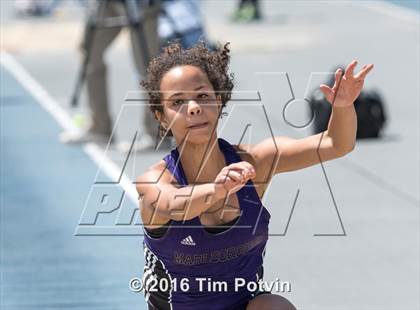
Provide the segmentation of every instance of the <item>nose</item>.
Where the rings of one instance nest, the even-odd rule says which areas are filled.
[[[202,113],[202,109],[200,105],[194,100],[189,100],[188,105],[188,114],[191,115],[198,115]]]

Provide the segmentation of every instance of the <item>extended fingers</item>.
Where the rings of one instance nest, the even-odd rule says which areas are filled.
[[[335,83],[333,89],[337,87],[342,77],[342,69],[340,68],[338,68],[335,73]]]
[[[335,73],[335,80],[334,84],[332,88],[332,92],[334,93],[336,92],[338,88],[340,83],[343,76],[342,75],[342,69],[340,68],[338,68]]]
[[[332,89],[327,85],[325,84],[321,84],[320,87],[320,89],[324,95],[327,99],[329,101],[331,101],[334,95],[334,93]]]
[[[371,64],[363,66],[361,70],[355,77],[357,80],[361,80],[365,79],[366,75],[372,70],[374,66],[373,64]]]
[[[357,61],[355,60],[353,60],[347,67],[345,71],[345,77],[348,78],[353,77],[354,70],[357,64]]]

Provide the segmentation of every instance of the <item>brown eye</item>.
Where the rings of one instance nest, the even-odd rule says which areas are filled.
[[[203,99],[207,99],[209,96],[207,94],[203,93],[201,94],[200,95],[199,93],[198,98]]]
[[[182,105],[184,102],[184,100],[182,99],[176,99],[178,100],[174,100],[173,103],[174,106]]]

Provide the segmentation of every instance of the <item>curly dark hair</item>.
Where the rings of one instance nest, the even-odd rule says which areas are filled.
[[[163,114],[163,107],[161,103],[160,84],[165,73],[175,67],[183,65],[192,65],[201,69],[207,76],[216,94],[220,94],[222,105],[222,110],[226,105],[226,103],[230,100],[233,87],[233,81],[234,77],[233,73],[229,73],[230,51],[228,47],[229,43],[227,43],[223,46],[219,46],[212,50],[203,41],[199,41],[196,45],[188,49],[184,49],[179,42],[173,42],[164,48],[162,53],[150,62],[147,71],[147,76],[146,80],[141,80],[140,85],[147,91],[149,98],[149,107],[155,118],[155,111],[159,111]],[[160,125],[159,130],[161,136],[165,132]],[[167,135],[172,136],[170,130]]]

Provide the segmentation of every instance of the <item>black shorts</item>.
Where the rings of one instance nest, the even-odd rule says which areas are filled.
[[[148,310],[167,310],[171,309],[171,306],[168,301],[169,295],[165,292],[165,296],[162,297],[162,294],[158,294],[154,293],[149,296],[148,306]],[[254,292],[250,295],[253,295],[249,300],[239,305],[225,310],[245,310],[252,299],[260,295],[267,294],[271,294],[271,292],[269,291],[259,291],[259,290]],[[261,268],[258,271],[258,279],[263,279],[264,271],[263,265],[259,267]]]
[[[228,310],[246,310],[247,307],[250,301],[254,298],[260,295],[267,294],[271,294],[271,292],[269,291],[260,291],[256,293],[253,298],[247,301],[239,306],[236,307],[231,309],[225,309]],[[148,303],[148,310],[161,310],[160,308],[153,306],[152,305]]]

